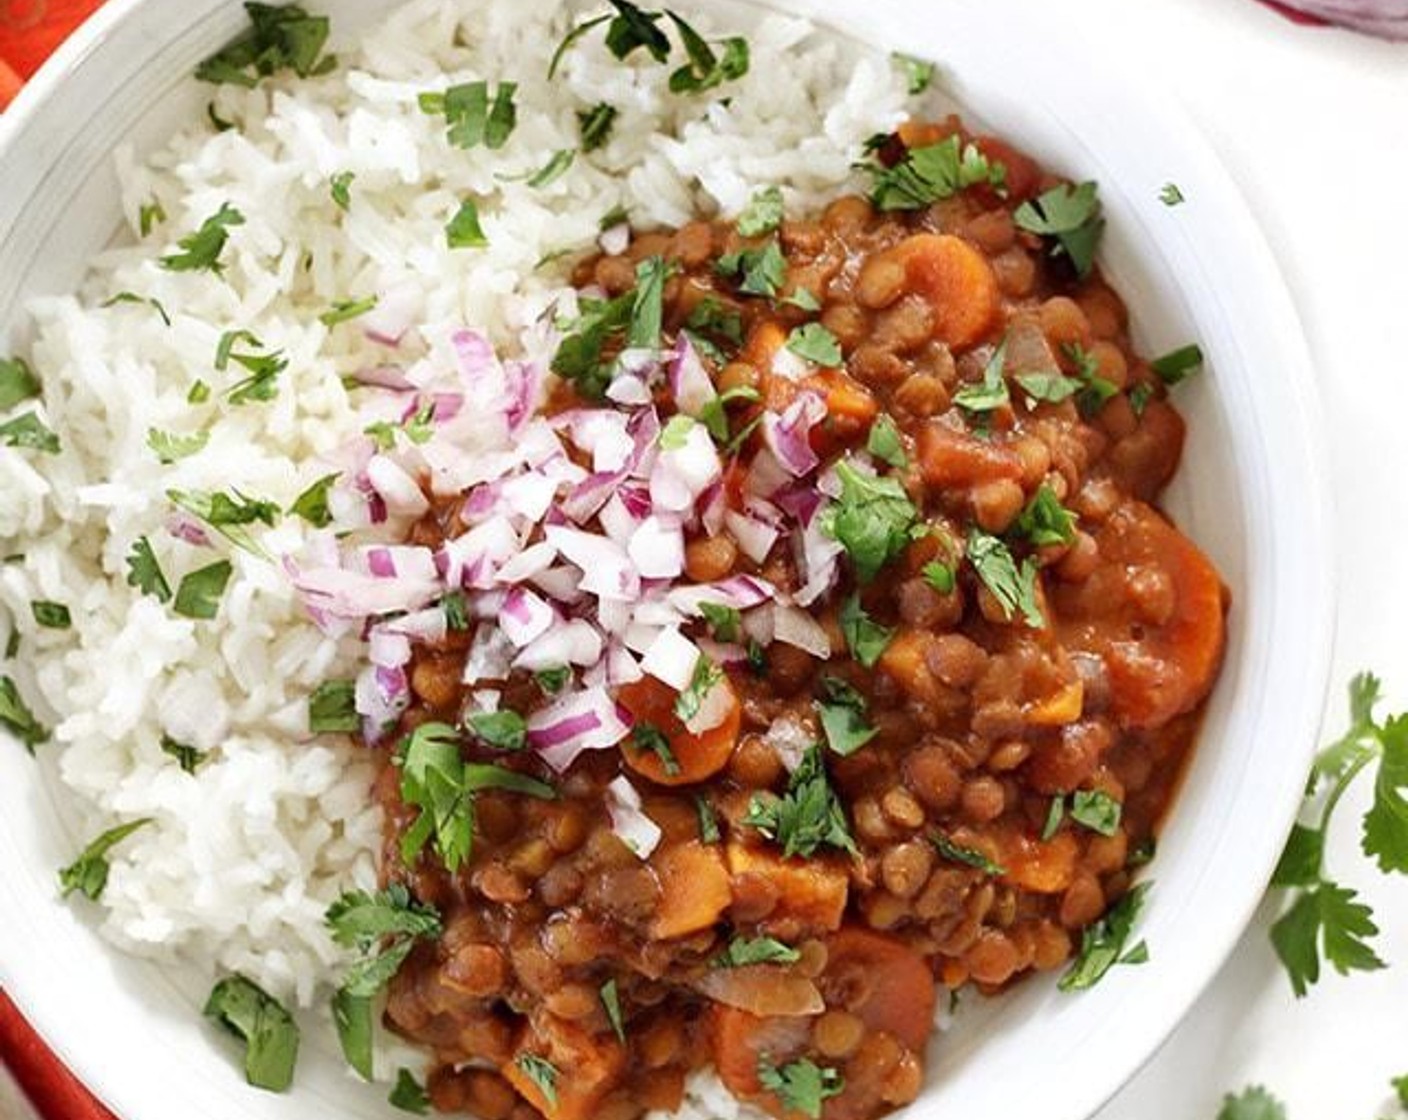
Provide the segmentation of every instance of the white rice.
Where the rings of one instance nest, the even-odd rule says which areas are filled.
[[[709,96],[673,96],[665,87],[670,68],[637,57],[622,65],[591,35],[568,55],[556,83],[544,80],[550,54],[579,10],[512,0],[418,0],[387,15],[330,78],[268,80],[255,90],[219,87],[214,109],[240,127],[218,134],[200,121],[148,156],[121,152],[122,202],[133,236],[97,257],[79,295],[36,301],[32,364],[44,383],[43,412],[64,443],[61,456],[0,448],[0,554],[24,554],[0,570],[0,634],[19,628],[20,655],[2,667],[55,733],[51,744],[86,838],[125,820],[154,818],[113,853],[101,931],[122,949],[219,973],[239,969],[281,997],[306,1005],[336,980],[342,960],[321,921],[327,905],[346,888],[374,886],[380,820],[368,793],[373,767],[362,750],[337,736],[308,736],[307,696],[321,681],[356,671],[357,643],[328,640],[304,617],[279,567],[240,550],[196,548],[169,535],[167,489],[238,490],[287,505],[368,422],[359,412],[376,391],[345,392],[339,378],[381,360],[442,362],[451,330],[475,325],[506,346],[561,292],[566,264],[534,267],[557,251],[591,246],[603,214],[624,204],[636,225],[679,224],[695,216],[737,212],[759,185],[781,184],[791,213],[818,207],[848,187],[864,140],[905,116],[904,78],[887,59],[782,16],[727,25],[685,10],[706,33],[747,31],[753,53],[750,74]],[[416,94],[476,79],[518,81],[518,127],[502,151],[458,150],[444,142],[444,120],[419,111]],[[215,621],[189,621],[126,584],[124,559],[137,537],[148,536],[170,581],[227,553],[236,570]],[[248,330],[290,358],[275,401],[230,408],[221,394],[239,375],[212,371],[217,339],[233,327]],[[223,275],[163,271],[155,261],[227,201],[248,219],[231,232]],[[334,302],[373,294],[407,307],[414,329],[395,355],[367,342],[357,324],[326,328],[316,318]],[[578,142],[577,112],[605,100],[621,109],[610,143],[543,190],[512,182]],[[489,249],[448,250],[443,227],[464,197],[478,198]],[[188,432],[209,427],[205,451],[167,467],[145,446],[148,428]],[[38,629],[29,606],[36,598],[67,603],[74,617],[71,631]],[[212,753],[191,776],[158,746],[163,733]],[[706,1115],[735,1116],[738,1106],[707,1077],[692,1092]],[[296,549],[306,526],[290,517],[264,538],[271,554]],[[97,306],[124,289],[159,300],[175,320],[170,328],[146,305]],[[156,198],[169,217],[144,240],[137,237],[139,207]],[[329,179],[353,171],[349,213],[332,205]],[[191,406],[186,394],[197,377],[212,384],[211,404]]]

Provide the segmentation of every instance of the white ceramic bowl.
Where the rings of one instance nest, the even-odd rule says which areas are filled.
[[[1046,23],[1024,0],[950,0],[918,17],[910,0],[794,0],[777,6],[804,11],[884,46],[940,59],[944,80],[974,117],[1072,176],[1098,179],[1110,222],[1102,261],[1133,309],[1138,339],[1149,353],[1196,338],[1209,357],[1209,373],[1178,392],[1191,426],[1184,467],[1168,499],[1172,512],[1215,559],[1233,591],[1230,646],[1197,753],[1151,873],[1157,883],[1141,929],[1154,958],[1142,968],[1118,968],[1088,994],[1061,996],[1050,982],[1032,981],[1001,1000],[966,1007],[954,1032],[934,1042],[926,1091],[906,1116],[996,1120],[1028,1115],[1070,1120],[1089,1116],[1150,1056],[1216,972],[1246,924],[1262,892],[1300,797],[1323,698],[1330,645],[1333,579],[1310,373],[1297,316],[1252,215],[1193,128],[1138,79],[1087,55],[1071,28]],[[0,761],[0,981],[63,1059],[126,1120],[305,1120],[391,1116],[384,1089],[361,1086],[345,1072],[327,1022],[307,1030],[295,1092],[277,1097],[245,1087],[228,1045],[200,1021],[199,1006],[209,981],[122,957],[96,938],[82,908],[58,902],[53,872],[76,846],[47,769],[4,743]],[[231,0],[114,0],[66,45],[0,120],[0,352],[20,345],[21,304],[30,295],[73,288],[89,255],[114,235],[120,221],[111,151],[124,138],[145,149],[203,110],[205,94],[189,77],[195,63],[241,29],[244,14]],[[378,0],[320,0],[343,38],[374,19]],[[1166,180],[1177,181],[1189,202],[1170,210],[1156,196]]]

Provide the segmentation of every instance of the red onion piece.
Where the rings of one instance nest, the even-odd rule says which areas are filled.
[[[692,679],[700,654],[698,647],[675,626],[660,631],[645,653],[642,663],[642,670],[646,673],[681,691],[688,687]]]
[[[729,509],[724,516],[726,526],[741,550],[749,559],[758,564],[763,564],[779,536],[777,528]]]
[[[514,646],[520,649],[527,646],[551,627],[557,617],[552,607],[535,593],[520,586],[516,586],[509,590],[498,613],[497,623]]]
[[[528,742],[556,772],[564,772],[582,751],[611,748],[630,732],[631,725],[604,688],[592,688],[566,695],[528,717]]]
[[[825,629],[806,611],[794,606],[778,604],[773,609],[773,637],[774,641],[800,648],[820,659],[829,659],[831,652],[830,641]]]
[[[628,554],[642,578],[675,579],[683,572],[685,553],[684,533],[677,520],[652,515],[643,521],[631,536],[627,549]]]
[[[800,478],[813,471],[820,461],[810,443],[811,428],[827,416],[826,404],[817,393],[801,392],[780,416],[771,412],[765,413],[763,419],[763,432],[765,444],[785,470],[794,477]]]
[[[546,539],[567,560],[582,570],[580,589],[599,598],[635,600],[640,594],[640,578],[625,550],[606,537],[563,526],[548,526],[545,531]]]
[[[613,780],[607,787],[607,808],[612,824],[612,830],[637,857],[644,860],[651,855],[660,842],[662,835],[661,828],[643,812],[640,794],[623,774]]]
[[[389,513],[399,516],[419,517],[429,509],[429,504],[419,483],[397,463],[386,455],[375,455],[368,464],[366,473],[369,483],[382,498]]]
[[[668,366],[669,383],[678,413],[698,418],[707,404],[717,396],[714,385],[697,352],[686,333],[681,332],[678,337],[676,348]]]
[[[599,632],[588,622],[582,619],[573,619],[555,625],[524,648],[514,660],[514,666],[534,672],[569,665],[589,667],[598,663],[602,657],[603,641]]]

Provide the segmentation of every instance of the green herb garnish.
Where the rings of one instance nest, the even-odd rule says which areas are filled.
[[[282,1005],[247,977],[237,973],[219,981],[214,987],[204,1008],[204,1014],[246,1043],[244,1069],[248,1084],[275,1092],[285,1092],[291,1085],[299,1047],[299,1029],[292,1017]]]
[[[526,745],[527,725],[523,717],[511,710],[470,712],[466,720],[468,728],[476,738],[497,750],[506,751],[520,751]]]
[[[378,303],[378,297],[374,295],[358,299],[335,301],[329,309],[318,316],[320,322],[329,327],[360,317],[375,308]]]
[[[720,257],[716,263],[716,271],[721,275],[738,281],[738,289],[741,293],[771,298],[775,297],[786,280],[787,263],[776,238],[770,238],[763,246],[741,250]]]
[[[912,97],[924,93],[932,84],[936,70],[935,64],[901,52],[894,52],[891,57],[902,68],[907,80],[907,91]]]
[[[1151,368],[1167,386],[1175,386],[1194,374],[1200,369],[1204,360],[1203,353],[1197,344],[1187,344],[1150,361]]]
[[[787,349],[812,363],[825,368],[837,368],[843,363],[843,357],[839,342],[834,334],[819,322],[812,322],[793,329],[786,340]]]
[[[921,570],[921,575],[926,584],[941,594],[948,595],[954,590],[956,579],[953,567],[950,564],[936,560],[925,564]]]
[[[481,226],[476,202],[471,199],[465,199],[445,227],[447,245],[452,249],[485,247],[490,243]]]
[[[418,99],[421,110],[430,115],[443,115],[447,125],[447,140],[454,148],[469,149],[481,145],[493,150],[502,149],[517,124],[517,110],[515,100],[517,85],[513,82],[500,82],[491,99],[487,81],[476,81],[451,86],[442,93],[422,93]]]
[[[47,741],[50,735],[49,730],[40,723],[22,698],[14,681],[9,676],[0,676],[0,725],[19,740],[32,756],[36,746]]]
[[[1079,277],[1088,276],[1093,266],[1096,249],[1105,225],[1095,182],[1086,182],[1076,186],[1061,184],[1022,204],[1013,214],[1015,222],[1020,228],[1050,239],[1052,254],[1068,256]]]
[[[713,965],[718,968],[732,968],[767,963],[794,963],[801,959],[801,953],[796,949],[771,937],[766,936],[753,938],[735,936],[724,951],[714,958]]]
[[[223,203],[217,212],[205,220],[197,230],[177,242],[180,252],[163,256],[159,260],[161,267],[170,271],[210,271],[220,275],[224,269],[219,259],[228,240],[228,228],[245,224],[244,215],[228,203]]]
[[[61,443],[58,436],[41,421],[36,413],[31,411],[25,413],[0,425],[0,442],[9,447],[33,449],[50,454],[58,454],[61,450]]]
[[[801,762],[790,777],[786,793],[781,797],[766,792],[753,794],[743,823],[782,846],[784,857],[800,856],[811,857],[823,844],[855,855],[857,850],[847,824],[843,806],[829,783],[820,746],[814,743],[804,754]]]
[[[738,609],[724,604],[703,601],[698,604],[700,612],[708,624],[715,638],[722,642],[736,642],[740,640],[741,632],[741,614]]]
[[[173,612],[184,617],[199,620],[208,620],[216,617],[220,600],[232,575],[232,565],[225,559],[184,575],[178,586],[172,606]]]
[[[5,410],[24,400],[39,396],[41,389],[41,384],[27,363],[20,357],[8,359],[0,359],[0,410]]]
[[[355,707],[355,683],[348,679],[323,681],[315,688],[309,699],[309,729],[311,733],[352,733],[359,729],[361,721]]]
[[[426,1115],[430,1113],[431,1101],[423,1087],[409,1070],[403,1067],[398,1069],[396,1080],[388,1096],[388,1103],[399,1110],[418,1115]]]
[[[330,181],[330,195],[335,204],[344,211],[350,210],[350,187],[355,178],[355,173],[350,171],[342,171],[333,175]]]
[[[981,383],[964,384],[953,396],[953,402],[972,413],[986,413],[1005,406],[1011,401],[1004,375],[1006,344],[1005,340],[996,349],[985,366]]]
[[[864,474],[844,459],[834,466],[842,485],[842,495],[822,512],[821,530],[844,547],[861,583],[868,583],[914,539],[917,527],[918,511],[899,482],[892,478]]]
[[[205,448],[209,442],[210,434],[207,429],[188,434],[175,433],[152,428],[147,433],[147,445],[155,453],[162,464],[167,465],[196,454]]]
[[[820,1066],[806,1058],[791,1061],[780,1067],[772,1065],[766,1056],[760,1056],[757,1069],[759,1083],[766,1090],[775,1094],[785,1110],[800,1112],[813,1120],[820,1120],[825,1100],[840,1095],[844,1090],[844,1078],[838,1069]]]
[[[895,628],[885,627],[873,621],[860,605],[859,593],[854,593],[843,602],[838,618],[850,653],[857,662],[868,668],[874,666],[895,635]]]
[[[899,470],[908,468],[908,460],[901,435],[892,418],[887,414],[883,414],[873,423],[867,438],[867,451],[882,461]]]
[[[276,504],[265,500],[250,498],[236,490],[228,494],[221,492],[167,490],[167,496],[176,506],[207,524],[236,546],[258,555],[264,554],[247,527],[257,522],[273,527],[281,514]]]
[[[619,1041],[626,1043],[626,1036],[617,982],[613,977],[600,986],[599,997],[611,1026]]]
[[[581,150],[585,153],[597,150],[608,143],[619,111],[610,104],[602,102],[585,111],[578,111],[577,116],[579,127]]]
[[[558,1103],[557,1086],[560,1074],[556,1066],[541,1056],[529,1053],[521,1053],[515,1059],[515,1064],[539,1090],[550,1107],[555,1109]]]
[[[1014,522],[1013,532],[1024,537],[1037,547],[1070,544],[1075,538],[1076,515],[1062,505],[1050,487],[1043,483]]]
[[[1044,628],[1045,622],[1037,597],[1037,566],[1029,557],[1019,567],[1006,546],[1001,540],[974,527],[969,534],[966,546],[967,558],[982,582],[993,595],[1009,620],[1019,611],[1029,627]]]
[[[43,600],[33,600],[31,604],[31,612],[37,625],[45,628],[63,630],[71,628],[72,622],[71,613],[68,607],[61,603]]]
[[[332,518],[328,505],[328,496],[331,487],[340,476],[336,471],[318,479],[300,494],[290,506],[287,511],[289,515],[297,516],[317,528],[323,528],[331,523]]]
[[[1069,814],[1074,821],[1103,836],[1111,837],[1119,830],[1122,814],[1122,806],[1120,802],[1103,791],[1097,790],[1090,791],[1078,790],[1072,796]]]
[[[321,55],[329,33],[329,20],[324,16],[313,16],[297,5],[273,6],[261,3],[245,3],[252,26],[251,31],[227,47],[207,58],[196,67],[195,76],[198,80],[218,84],[229,83],[253,89],[261,79],[282,70],[293,70],[301,79],[324,74],[336,67],[335,55]]]
[[[137,588],[144,594],[151,594],[164,604],[172,598],[171,588],[165,577],[155,556],[148,538],[144,536],[136,540],[126,558],[128,570],[126,581],[129,585]]]
[[[686,724],[698,714],[702,707],[705,697],[724,680],[724,670],[704,654],[700,654],[696,661],[689,686],[678,695],[674,704],[674,714]]]
[[[1164,184],[1159,193],[1159,199],[1165,206],[1174,207],[1186,201],[1185,197],[1177,183],[1171,181]]]
[[[160,738],[159,746],[162,752],[176,760],[181,770],[189,774],[194,774],[199,765],[207,758],[208,752],[202,751],[191,745],[183,743],[164,733]]]
[[[1005,868],[993,861],[982,851],[955,843],[952,839],[940,833],[933,833],[928,837],[936,849],[945,859],[971,867],[991,876],[998,877],[1006,874]]]
[[[877,209],[884,211],[923,209],[939,201],[952,197],[962,190],[977,185],[987,185],[999,191],[1005,190],[1006,170],[1005,165],[990,160],[972,143],[964,145],[956,134],[935,144],[907,150],[901,160],[890,167],[876,160],[860,166],[872,176],[871,200]]]
[[[1125,946],[1151,887],[1152,883],[1140,883],[1132,888],[1097,921],[1086,927],[1082,934],[1081,950],[1075,961],[1057,984],[1062,992],[1088,989],[1098,982],[1116,964],[1140,964],[1148,960],[1148,946],[1142,941],[1126,952]]]
[[[768,186],[754,193],[747,205],[737,218],[736,227],[741,236],[751,238],[774,232],[780,226],[784,216],[784,202],[781,189],[776,186]]]
[[[63,898],[76,890],[95,902],[101,897],[108,880],[110,866],[106,857],[110,850],[133,833],[152,822],[152,818],[141,818],[107,830],[88,844],[77,859],[58,873]]]

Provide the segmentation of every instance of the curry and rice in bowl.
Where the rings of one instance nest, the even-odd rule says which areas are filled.
[[[11,619],[0,719],[35,751],[58,752],[61,777],[91,818],[93,840],[60,879],[105,909],[103,931],[126,950],[189,960],[213,978],[206,1013],[242,1039],[249,1081],[279,1091],[294,1079],[300,1028],[285,1004],[320,1004],[355,1072],[393,1080],[392,1103],[506,1120],[604,1120],[718,1107],[719,1090],[775,1116],[870,1120],[916,1098],[936,1017],[963,991],[993,993],[1038,970],[1076,991],[1148,956],[1135,930],[1153,847],[1221,663],[1227,594],[1215,568],[1157,507],[1179,463],[1185,428],[1170,391],[1201,364],[1194,344],[1152,359],[1132,345],[1126,307],[1094,262],[1103,222],[1096,184],[1070,182],[944,111],[924,62],[883,57],[779,15],[735,35],[677,10],[523,11],[419,2],[397,10],[349,56],[325,52],[326,21],[295,8],[250,7],[251,32],[197,71],[212,86],[208,120],[122,170],[132,237],[97,260],[79,295],[35,302],[35,345],[1,365],[0,482],[8,492],[0,596]],[[425,1054],[425,1075],[379,1058],[384,1026]]]

